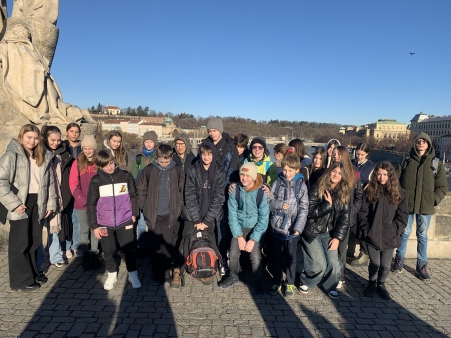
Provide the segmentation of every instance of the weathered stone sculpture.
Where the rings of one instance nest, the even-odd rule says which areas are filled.
[[[55,26],[58,16],[58,0],[15,0],[11,17],[2,22],[3,26],[0,44],[0,56],[2,76],[0,82],[0,107],[4,120],[2,121],[5,125],[31,122],[38,125],[45,124],[57,124],[64,125],[70,122],[83,119],[87,122],[95,123],[90,116],[87,110],[83,110],[73,105],[63,102],[61,93],[55,80],[50,73],[50,69],[53,59],[58,39],[59,29]],[[6,15],[6,6],[2,0],[1,15]],[[8,116],[11,111],[13,116]]]

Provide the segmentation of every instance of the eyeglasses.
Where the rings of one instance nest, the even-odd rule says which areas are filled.
[[[254,150],[260,150],[260,151],[264,149],[264,147],[263,146],[259,146],[255,145],[251,148]]]
[[[414,142],[417,144],[427,143],[427,141],[422,139],[419,139]]]

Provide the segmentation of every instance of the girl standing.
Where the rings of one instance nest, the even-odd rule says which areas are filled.
[[[307,167],[301,168],[301,172],[303,175],[308,189],[314,185],[324,172],[326,160],[327,151],[325,149],[317,148],[314,153],[313,158],[313,163]]]
[[[113,130],[108,133],[107,137],[104,141],[104,149],[109,150],[112,154],[119,168],[123,170],[127,170],[128,166],[128,155],[123,146],[122,139],[122,135],[119,131]]]
[[[309,211],[306,225],[301,235],[304,260],[304,270],[301,274],[301,280],[300,293],[308,294],[308,289],[321,283],[323,288],[332,299],[338,299],[339,295],[336,289],[341,271],[341,262],[338,257],[338,247],[340,242],[346,239],[349,230],[350,196],[350,187],[347,182],[349,174],[342,163],[333,163],[330,167],[312,188],[309,192]]]
[[[357,145],[355,152],[355,157],[352,161],[353,166],[359,171],[360,179],[361,180],[363,189],[365,190],[370,178],[372,172],[375,166],[373,162],[370,160],[368,158],[370,152],[370,148],[368,143],[362,142]],[[369,257],[366,250],[364,242],[360,241],[360,249],[359,256],[351,261],[351,266],[357,266],[367,264]],[[350,234],[351,238],[354,237],[360,238],[359,234],[353,232]]]
[[[355,170],[351,163],[350,157],[347,148],[343,146],[338,146],[333,151],[333,163],[342,163],[348,173],[347,178],[347,185],[350,190],[350,226],[352,231],[356,230],[352,228],[356,225],[357,214],[362,204],[363,192],[362,185],[359,178],[359,172]],[[346,237],[340,243],[338,250],[339,257],[342,263],[340,281],[337,288],[341,288],[343,283],[345,282],[345,274],[347,250],[349,239],[349,231]]]
[[[369,275],[369,282],[363,292],[366,297],[372,297],[375,289],[382,299],[389,300],[390,296],[385,286],[385,283],[390,270],[394,249],[399,247],[401,243],[401,235],[406,227],[408,219],[408,208],[406,196],[399,184],[399,180],[392,165],[385,161],[378,164],[374,169],[374,173],[371,177],[366,190],[361,210],[358,214],[359,218],[359,226],[362,236],[362,240],[366,243],[370,260],[368,269]]]
[[[324,149],[326,149],[327,153],[327,157],[325,165],[325,168],[329,168],[329,167],[332,162],[332,157],[333,151],[336,147],[341,145],[341,143],[336,139],[331,139],[325,144]]]
[[[86,135],[81,142],[82,152],[79,157],[73,162],[70,173],[69,182],[70,190],[75,199],[74,204],[74,208],[77,212],[80,223],[80,247],[77,256],[81,255],[85,256],[88,252],[89,242],[89,230],[86,213],[86,205],[87,195],[90,179],[97,174],[97,168],[94,162],[94,158],[96,153],[97,145],[95,138],[91,135]],[[98,240],[91,232],[91,243],[90,247],[92,252],[98,253]]]
[[[304,144],[302,140],[298,139],[294,139],[290,141],[288,145],[289,149],[289,153],[292,153],[299,157],[301,164],[301,168],[309,165],[312,164],[312,161],[308,155],[306,154]]]
[[[36,262],[36,251],[42,243],[42,226],[41,221],[50,215],[56,208],[56,201],[52,168],[50,162],[53,156],[50,152],[44,150],[41,141],[41,133],[35,125],[27,124],[21,128],[17,139],[12,139],[7,147],[5,154],[0,158],[0,201],[8,211],[7,218],[10,222],[8,253],[10,285],[11,289],[16,290],[31,291],[40,288],[39,280],[44,283],[48,280],[42,274],[38,277],[38,270]],[[12,188],[11,181],[17,190],[16,194]]]
[[[66,239],[72,237],[71,226],[71,214],[68,215],[66,209],[70,204],[73,209],[73,198],[69,186],[69,180],[70,170],[74,159],[70,152],[66,150],[66,145],[61,142],[61,132],[59,128],[55,126],[45,126],[42,131],[43,140],[45,148],[54,154],[51,163],[53,169],[57,206],[55,211],[44,221],[48,231],[48,245],[50,257],[50,263],[58,267],[62,267],[64,263],[64,257],[69,258],[73,257],[70,249],[71,241]]]

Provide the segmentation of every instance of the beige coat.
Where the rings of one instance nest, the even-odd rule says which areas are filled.
[[[5,153],[0,159],[0,201],[8,211],[7,220],[22,220],[28,217],[25,212],[19,215],[13,212],[20,204],[25,204],[28,195],[29,185],[29,162],[20,143],[16,139],[12,139],[6,149]],[[52,169],[50,162],[53,157],[52,152],[46,151],[45,156],[45,160],[43,164],[40,168],[40,179],[38,197],[37,201],[39,220],[43,219],[47,210],[56,211],[56,197]],[[14,179],[14,184],[18,191],[17,195],[12,192],[10,183],[13,179],[15,161],[17,156],[17,164],[16,175]]]

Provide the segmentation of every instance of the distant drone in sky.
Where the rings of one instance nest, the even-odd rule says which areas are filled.
[[[410,55],[415,55],[415,52],[409,52]]]

